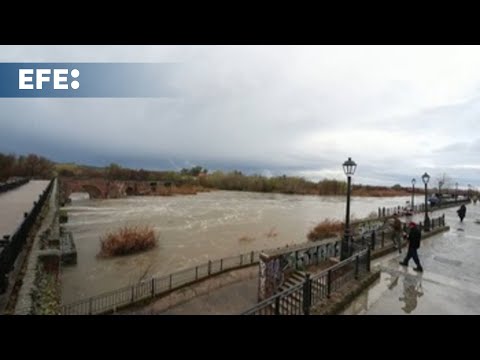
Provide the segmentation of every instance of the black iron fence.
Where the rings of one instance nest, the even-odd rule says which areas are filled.
[[[20,179],[13,181],[4,183],[0,183],[0,193],[2,193],[12,190],[21,186],[29,182],[29,179],[27,178],[25,179]]]
[[[166,276],[157,277],[129,286],[113,291],[105,293],[66,305],[62,305],[60,311],[61,315],[86,315],[101,314],[113,312],[120,308],[150,299],[167,293],[198,281],[223,272],[248,266],[257,263],[259,259],[259,252],[252,252],[235,256],[224,258],[170,274]]]
[[[381,207],[378,208],[378,218],[390,217],[396,214],[399,215],[408,215],[414,213],[420,213],[425,211],[425,204],[421,203],[413,206],[413,213],[411,206],[398,206],[389,208]],[[457,206],[463,204],[470,203],[470,199],[453,199],[449,200],[443,200],[439,203],[435,205],[428,205],[427,211],[433,211],[450,207]]]
[[[52,189],[54,180],[51,180],[46,189],[39,196],[39,201],[34,201],[32,210],[28,213],[24,213],[24,219],[12,236],[6,234],[0,241],[0,294],[5,292],[8,287],[8,273],[12,270],[18,255],[25,245],[28,235],[36,221],[38,216],[50,194]]]
[[[353,243],[359,244],[363,246],[369,245],[372,250],[379,248],[383,248],[391,244],[392,242],[393,231],[390,229],[382,229],[380,230],[374,230],[368,233],[353,238]],[[436,228],[445,226],[445,214],[436,218],[430,219],[430,230],[434,230]],[[424,225],[422,221],[417,224],[422,232],[424,229]],[[407,225],[403,223],[403,230],[406,231],[407,229]]]
[[[357,252],[351,257],[319,273],[312,276],[307,273],[304,282],[283,291],[257,304],[243,313],[243,315],[309,315],[311,307],[323,300],[329,298],[332,293],[341,289],[353,279],[357,279],[363,274],[370,271],[370,248],[368,247]]]

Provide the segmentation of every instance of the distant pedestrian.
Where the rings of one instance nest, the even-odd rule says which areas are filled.
[[[460,208],[457,211],[457,213],[459,217],[461,222],[463,222],[463,220],[466,214],[466,207],[463,203]]]
[[[417,250],[420,246],[421,236],[421,232],[416,223],[412,221],[409,223],[408,246],[408,250],[407,255],[403,261],[399,263],[404,266],[408,266],[408,262],[412,257],[416,265],[415,271],[423,272],[423,268],[420,263],[417,252]]]

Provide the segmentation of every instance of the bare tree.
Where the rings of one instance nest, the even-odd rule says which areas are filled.
[[[436,177],[435,182],[438,188],[439,192],[443,192],[441,191],[447,189],[451,189],[454,187],[454,183],[451,177],[447,174],[444,172]]]

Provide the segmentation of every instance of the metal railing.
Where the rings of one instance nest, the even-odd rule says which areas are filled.
[[[341,262],[313,276],[307,275],[305,282],[287,289],[257,304],[243,313],[243,315],[293,315],[304,314],[308,315],[311,307],[326,298],[329,298],[332,293],[341,289],[349,282],[370,271],[371,251],[382,249],[390,246],[393,242],[391,238],[392,231],[378,230],[374,230],[369,235],[353,236],[351,246],[353,252],[352,256]],[[437,218],[431,219],[431,230],[440,227],[445,226],[445,214]],[[423,225],[420,221],[419,226],[423,232]]]
[[[353,239],[354,239],[353,243],[363,246],[369,245],[372,250],[383,248],[387,246],[391,243],[393,243],[392,237],[393,233],[392,229],[388,230],[383,229],[379,230],[374,230],[370,232],[364,234],[360,236],[354,236]],[[430,231],[436,228],[445,226],[445,214],[436,218],[430,219]],[[423,231],[424,227],[422,222],[419,222],[418,225],[421,231]],[[407,230],[406,228],[406,224],[403,224],[403,231]]]
[[[114,312],[120,308],[150,299],[170,292],[195,282],[226,271],[240,268],[258,263],[260,252],[256,252],[252,252],[208,262],[207,263],[173,273],[165,276],[152,278],[134,285],[124,287],[120,289],[108,292],[92,297],[61,306],[60,311],[61,315],[90,315]]]
[[[33,209],[28,213],[24,213],[24,219],[12,236],[6,235],[0,242],[0,294],[5,292],[8,287],[8,273],[12,270],[18,255],[25,245],[28,235],[36,221],[38,216],[50,194],[54,183],[54,179],[52,179],[47,187],[39,196],[39,200],[33,202]]]
[[[407,206],[397,206],[389,208],[381,207],[378,208],[378,218],[383,218],[392,216],[396,214],[399,215],[404,215],[411,214],[411,207]],[[450,207],[456,206],[461,204],[470,203],[470,199],[459,199],[455,200],[444,200],[440,203],[432,206],[428,204],[427,211],[433,211]],[[425,211],[425,203],[420,203],[422,204],[414,205],[413,209],[413,213],[420,213]]]
[[[358,279],[361,275],[370,271],[370,248],[368,247],[357,252],[351,257],[319,273],[312,276],[307,273],[304,282],[287,289],[259,303],[242,313],[242,315],[309,315],[311,307],[323,300],[329,298],[332,293],[341,289],[353,279]]]
[[[29,182],[29,179],[27,178],[23,179],[20,179],[15,181],[4,183],[0,183],[0,193],[2,193],[12,190],[21,186]]]

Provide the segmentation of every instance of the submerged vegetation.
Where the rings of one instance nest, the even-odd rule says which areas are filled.
[[[101,249],[99,255],[101,257],[105,257],[126,255],[135,253],[153,248],[157,245],[157,239],[154,231],[151,226],[126,226],[118,230],[106,233],[100,240],[101,244]]]
[[[315,241],[339,236],[343,232],[344,228],[344,223],[338,220],[332,220],[327,218],[314,227],[307,235],[307,238],[311,241]]]

